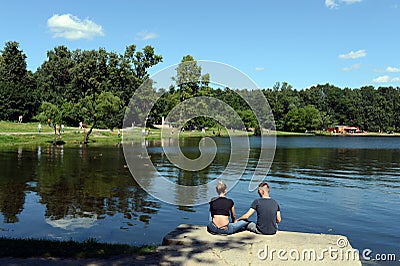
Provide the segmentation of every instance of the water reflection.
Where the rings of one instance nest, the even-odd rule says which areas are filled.
[[[84,216],[76,215],[67,215],[64,217],[59,219],[55,219],[51,217],[46,218],[46,223],[47,223],[52,226],[55,227],[67,230],[74,230],[80,228],[89,228],[95,225],[97,220],[98,215],[95,213],[84,213]]]
[[[37,153],[38,165],[40,163],[41,155],[41,146],[38,146]]]
[[[207,224],[209,214],[207,204],[191,207],[170,205],[159,201],[141,189],[132,177],[127,166],[122,147],[80,147],[72,148],[51,146],[17,148],[0,152],[0,230],[3,235],[11,237],[29,237],[84,240],[91,236],[103,241],[142,244],[160,243],[164,235],[181,223]],[[280,203],[284,219],[279,228],[285,230],[318,233],[334,233],[347,235],[355,247],[386,251],[400,248],[397,235],[400,216],[396,215],[400,199],[400,138],[377,139],[376,143],[364,138],[297,138],[279,138],[275,158],[267,178],[273,187],[272,194]],[[218,177],[224,171],[230,157],[228,144],[222,138],[218,144],[218,151],[212,164],[200,171],[192,172],[180,169],[170,162],[163,152],[162,146],[171,145],[167,142],[150,141],[136,146],[129,143],[137,163],[136,168],[143,182],[154,184],[155,171],[147,166],[151,163],[159,173],[171,182],[187,186],[204,184]],[[235,207],[238,214],[246,211],[257,194],[248,191],[248,183],[257,164],[260,151],[256,139],[251,141],[250,158],[247,162],[247,168],[236,187],[229,191],[229,196],[235,200]],[[208,192],[196,188],[193,193],[163,190],[175,199],[193,200]],[[195,159],[199,151],[196,140],[185,140],[182,151]]]
[[[35,150],[19,147],[17,154],[18,161],[16,165],[13,153],[1,153],[2,159],[0,163],[1,172],[0,181],[0,210],[3,214],[5,223],[14,223],[19,221],[18,216],[22,211],[25,201],[25,195],[27,191],[35,192],[40,198],[40,203],[45,205],[45,214],[46,222],[54,227],[65,228],[89,227],[97,220],[120,213],[127,219],[136,220],[148,224],[153,214],[157,213],[160,204],[149,199],[147,194],[135,184],[129,173],[124,167],[124,158],[120,149],[89,149],[84,146],[73,149],[66,149],[62,146],[47,146],[43,155],[40,146]],[[38,185],[31,186],[32,182]]]
[[[211,188],[213,195],[215,192],[215,184],[218,172],[223,173],[230,158],[230,149],[219,149],[212,162],[212,164],[197,171],[193,171],[181,169],[174,161],[170,162],[171,156],[165,153],[169,151],[173,155],[181,152],[188,158],[195,159],[200,157],[204,153],[210,152],[206,149],[201,151],[202,147],[202,139],[186,139],[170,138],[170,139],[149,143],[144,146],[130,143],[123,145],[126,160],[133,177],[149,194],[168,203],[175,203],[186,206],[199,204],[199,200],[207,198]],[[228,140],[227,145],[231,145]]]

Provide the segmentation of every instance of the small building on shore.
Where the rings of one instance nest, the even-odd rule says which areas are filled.
[[[328,128],[327,131],[333,133],[345,134],[348,133],[361,133],[361,129],[360,131],[359,127],[351,126],[342,125],[338,125],[332,128]]]

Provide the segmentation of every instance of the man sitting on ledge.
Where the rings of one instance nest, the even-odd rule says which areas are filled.
[[[277,224],[281,222],[280,208],[277,202],[269,196],[270,190],[270,186],[266,183],[261,183],[258,188],[258,193],[261,198],[254,200],[249,210],[236,221],[243,220],[247,220],[256,210],[257,214],[257,223],[251,222],[248,224],[246,229],[252,232],[259,234],[271,235],[276,234],[278,228]]]

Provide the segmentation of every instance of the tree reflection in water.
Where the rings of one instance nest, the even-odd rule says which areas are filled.
[[[103,219],[107,216],[113,216],[118,213],[122,213],[125,219],[138,220],[146,224],[150,222],[151,217],[158,212],[160,204],[150,198],[147,193],[140,188],[131,176],[128,170],[124,168],[125,163],[122,150],[118,148],[91,148],[84,147],[63,149],[63,147],[50,146],[43,148],[19,148],[17,152],[0,152],[0,166],[2,170],[0,176],[0,210],[3,214],[5,223],[13,223],[18,222],[18,214],[22,213],[26,194],[32,191],[40,197],[40,203],[45,205],[45,217],[48,223],[58,227],[73,228],[78,222],[89,224],[98,219]],[[81,227],[87,226],[82,223]]]

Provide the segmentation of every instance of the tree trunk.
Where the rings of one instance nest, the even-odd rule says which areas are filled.
[[[54,123],[53,129],[54,127],[54,136],[53,145],[56,145],[57,139],[56,141],[57,137],[56,125]]]
[[[84,144],[88,144],[89,140],[89,136],[92,132],[92,131],[96,124],[96,122],[95,120],[93,124],[87,133],[85,135]]]

